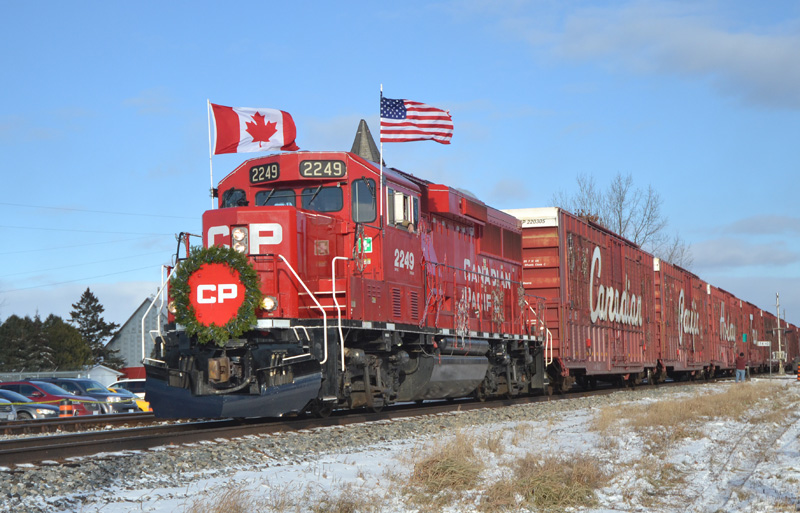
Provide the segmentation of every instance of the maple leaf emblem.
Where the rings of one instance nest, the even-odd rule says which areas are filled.
[[[257,112],[251,118],[255,122],[247,122],[246,125],[247,126],[246,130],[252,137],[254,142],[259,142],[259,148],[262,142],[268,143],[271,137],[277,132],[276,126],[277,122],[264,122],[265,116]]]

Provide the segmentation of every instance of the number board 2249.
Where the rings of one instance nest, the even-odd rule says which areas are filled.
[[[338,160],[305,160],[300,162],[299,172],[301,177],[306,178],[342,178],[346,176],[346,166],[344,161]]]
[[[249,172],[250,183],[261,183],[273,181],[278,179],[280,175],[279,169],[279,165],[276,161],[272,163],[268,163],[252,167]]]

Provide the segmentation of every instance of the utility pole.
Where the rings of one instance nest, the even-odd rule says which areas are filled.
[[[779,294],[776,294],[777,321],[778,325],[777,324],[778,346],[778,361],[779,365],[777,373],[779,375],[784,375],[784,360],[783,356],[781,340],[781,336],[783,329],[781,328],[780,305],[779,298]]]

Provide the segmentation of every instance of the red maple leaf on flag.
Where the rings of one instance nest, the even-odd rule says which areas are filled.
[[[254,122],[247,122],[246,125],[247,126],[246,130],[252,137],[254,142],[259,142],[259,147],[261,146],[261,142],[269,142],[271,137],[277,132],[276,126],[277,122],[268,122],[264,123],[265,116],[257,112],[251,117]]]

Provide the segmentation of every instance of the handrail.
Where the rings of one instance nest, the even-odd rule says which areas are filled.
[[[280,254],[276,254],[285,264],[300,284],[315,303],[322,313],[323,317],[323,334],[324,356],[323,360],[319,362],[321,366],[326,363],[328,358],[327,333],[327,316],[324,309],[316,298],[293,268],[286,258]]]
[[[351,260],[346,257],[337,256],[332,259],[331,268],[332,266],[332,293],[333,301],[337,311],[338,319],[338,330],[340,338],[341,366],[342,373],[345,371],[345,354],[344,339],[342,329],[341,308],[336,297],[336,281],[335,264],[337,260]]]
[[[165,281],[163,271],[165,266],[162,265],[162,285],[150,305],[142,316],[141,325],[141,332],[142,342],[141,346],[142,352],[142,363],[146,358],[145,324],[145,322],[148,314],[158,300],[161,300],[161,305],[163,308],[163,294],[164,290],[169,283],[171,277],[177,268],[178,265],[176,261],[176,264],[168,274]],[[157,323],[157,331],[158,335],[161,335],[161,308],[160,306]]]
[[[545,365],[550,365],[553,361],[553,340],[552,333],[541,320],[536,312],[527,300],[523,298],[523,300],[538,321],[541,326],[545,329],[545,338],[544,357],[544,361]],[[548,359],[548,349],[550,354]]]

